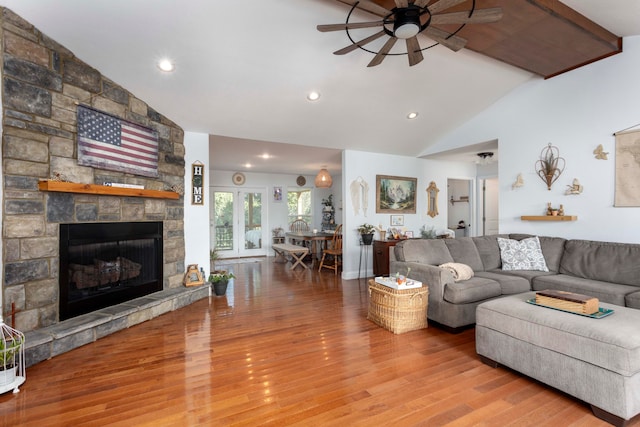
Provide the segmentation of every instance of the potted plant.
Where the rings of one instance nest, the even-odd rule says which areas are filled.
[[[378,229],[374,226],[370,224],[366,223],[364,223],[357,228],[357,230],[361,236],[363,245],[371,245],[373,240],[374,231]]]
[[[4,330],[5,328],[3,324],[3,332],[0,338],[0,386],[10,384],[14,382],[16,378],[16,372],[19,361],[19,353],[24,339],[22,335],[12,334],[6,334]]]
[[[322,202],[321,202],[324,206],[323,210],[326,212],[328,212],[332,211],[333,207],[333,202],[332,200],[333,194],[330,194],[326,199],[322,199]]]
[[[225,295],[227,288],[229,279],[235,278],[235,275],[226,271],[213,271],[209,276],[208,280],[213,286],[214,292],[216,296],[221,296]]]

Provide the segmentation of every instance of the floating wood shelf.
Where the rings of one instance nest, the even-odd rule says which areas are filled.
[[[449,201],[453,206],[455,203],[464,202],[468,203],[470,201],[467,199],[450,199]]]
[[[39,191],[74,193],[117,196],[136,197],[142,197],[164,199],[179,199],[179,194],[172,191],[164,191],[115,187],[100,185],[63,182],[47,180],[43,180],[38,183]]]
[[[521,216],[521,220],[526,221],[575,221],[578,219],[577,216],[572,215],[556,216],[552,216],[547,215],[543,216]]]

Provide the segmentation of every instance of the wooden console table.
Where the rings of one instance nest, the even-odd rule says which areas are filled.
[[[373,272],[374,276],[389,276],[389,248],[395,246],[401,240],[373,240]]]

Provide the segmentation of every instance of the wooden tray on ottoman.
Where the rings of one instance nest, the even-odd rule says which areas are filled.
[[[428,296],[428,287],[423,285],[419,288],[400,290],[394,289],[377,283],[372,278],[369,282],[369,292],[370,298],[367,318],[382,327],[396,334],[400,334],[406,332],[428,327],[427,320]]]

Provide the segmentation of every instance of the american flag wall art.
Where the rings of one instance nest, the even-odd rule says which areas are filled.
[[[151,177],[158,177],[158,136],[156,131],[109,115],[85,106],[78,106],[77,119],[78,149],[78,164],[81,165]]]

